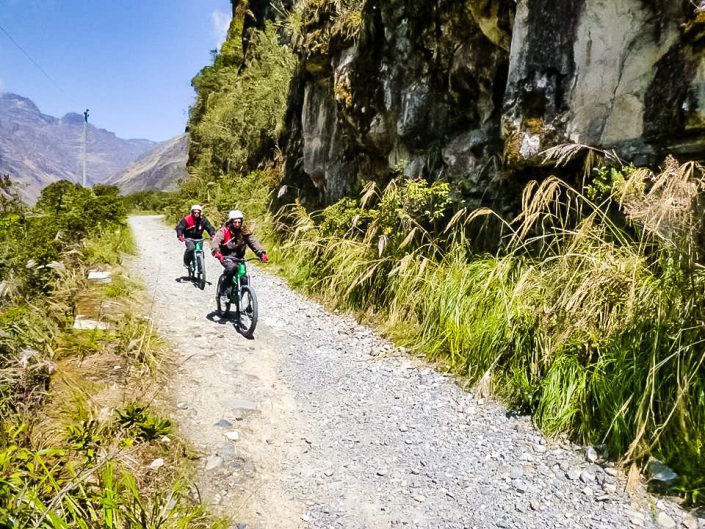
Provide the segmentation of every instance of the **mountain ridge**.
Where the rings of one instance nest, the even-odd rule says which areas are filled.
[[[0,93],[0,174],[8,174],[19,186],[22,199],[31,204],[37,199],[42,188],[51,183],[62,179],[79,183],[82,179],[83,115],[70,112],[59,118],[42,113],[37,105],[30,99],[14,93]],[[155,147],[158,143],[145,139],[121,139],[111,132],[88,123],[86,130],[86,152],[87,184],[92,185],[104,182],[127,167],[131,162],[141,157]]]
[[[188,154],[188,134],[185,133],[170,140],[158,143],[154,148],[130,164],[126,168],[104,182],[119,187],[123,194],[152,190],[175,191],[179,180],[187,177],[186,165]]]

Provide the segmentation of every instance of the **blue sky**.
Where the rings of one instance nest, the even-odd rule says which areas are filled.
[[[162,141],[181,134],[186,124],[188,110],[196,95],[189,82],[202,67],[212,63],[211,50],[222,44],[231,16],[231,0],[0,0],[0,92],[11,92],[32,99],[44,114],[60,117],[69,112],[82,113],[86,108],[90,109],[89,121],[92,125],[106,129],[125,139],[140,138]]]

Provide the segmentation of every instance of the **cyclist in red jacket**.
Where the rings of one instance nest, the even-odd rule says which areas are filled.
[[[176,231],[178,239],[186,244],[186,248],[183,258],[184,266],[188,267],[193,258],[194,250],[194,241],[184,239],[202,239],[204,230],[212,237],[217,232],[206,217],[202,215],[203,208],[199,205],[192,205],[190,214],[181,219],[176,227]]]

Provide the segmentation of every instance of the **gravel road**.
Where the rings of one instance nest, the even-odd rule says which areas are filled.
[[[250,270],[259,301],[260,320],[252,341],[238,334],[232,323],[220,321],[215,314],[215,286],[221,267],[212,257],[206,256],[210,284],[202,291],[181,280],[183,247],[160,216],[134,216],[129,219],[141,252],[129,263],[133,271],[141,275],[154,300],[152,315],[162,335],[172,344],[177,370],[171,386],[179,432],[193,443],[201,455],[196,481],[203,497],[237,529],[414,528],[442,529],[483,528],[540,528],[705,527],[704,523],[668,501],[647,495],[641,486],[627,494],[624,474],[592,450],[544,439],[527,418],[510,412],[500,404],[461,390],[451,377],[438,373],[422,361],[407,355],[349,317],[334,314],[289,289],[283,280],[254,265]]]

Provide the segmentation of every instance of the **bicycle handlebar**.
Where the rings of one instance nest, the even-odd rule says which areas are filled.
[[[259,261],[260,259],[256,257],[252,258],[240,258],[235,256],[231,256],[227,255],[229,256],[223,256],[224,261],[225,260],[232,260],[238,262],[240,262]]]

